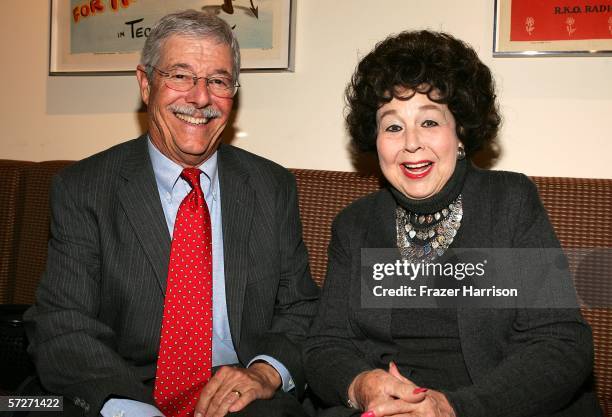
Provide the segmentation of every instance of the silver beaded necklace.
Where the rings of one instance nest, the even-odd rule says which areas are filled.
[[[411,262],[430,262],[441,256],[446,251],[453,241],[460,227],[463,214],[462,196],[460,194],[449,206],[433,214],[420,214],[410,212],[399,206],[396,209],[397,244],[403,258]]]

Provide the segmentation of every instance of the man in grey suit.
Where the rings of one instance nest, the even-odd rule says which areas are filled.
[[[30,347],[42,385],[49,392],[61,394],[85,416],[150,416],[163,415],[153,397],[174,222],[181,202],[192,188],[180,175],[184,168],[197,168],[212,227],[212,378],[204,385],[196,404],[186,413],[200,417],[243,416],[299,416],[303,413],[296,399],[306,387],[301,366],[301,344],[317,305],[318,291],[310,277],[306,249],[302,240],[294,177],[279,165],[234,147],[220,144],[220,136],[227,123],[237,88],[240,59],[238,45],[229,26],[217,17],[192,10],[165,16],[154,26],[145,44],[137,74],[142,99],[148,108],[149,133],[83,160],[60,173],[53,181],[51,236],[47,266],[38,290],[36,303],[26,315]]]

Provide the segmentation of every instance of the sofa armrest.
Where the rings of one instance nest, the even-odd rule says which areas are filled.
[[[0,374],[0,389],[7,391],[15,391],[19,386],[27,377],[35,374],[35,368],[27,353],[28,340],[26,336],[22,318],[29,305],[21,304],[0,304],[0,369],[4,370]]]

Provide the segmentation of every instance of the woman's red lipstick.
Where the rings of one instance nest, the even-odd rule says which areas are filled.
[[[429,174],[432,170],[433,166],[433,162],[429,160],[422,160],[416,162],[404,163],[400,164],[400,166],[404,175],[411,179],[419,179],[423,178]]]

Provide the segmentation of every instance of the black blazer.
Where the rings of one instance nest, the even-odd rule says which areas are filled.
[[[592,373],[593,349],[591,332],[578,310],[512,309],[457,309],[457,319],[463,356],[473,385],[446,394],[459,417],[494,416],[597,416],[601,413],[593,392],[584,384]],[[361,248],[395,248],[395,201],[389,191],[385,189],[354,202],[341,212],[334,221],[329,251],[329,264],[319,311],[313,323],[304,355],[307,378],[314,392],[330,405],[346,404],[348,386],[360,372],[387,365],[381,358],[392,358],[397,348],[391,336],[391,309],[367,309],[362,307],[360,288]],[[462,191],[464,212],[461,229],[451,247],[486,248],[541,248],[560,247],[538,195],[536,187],[523,175],[505,172],[483,171],[470,168]]]
[[[52,215],[48,262],[37,293],[37,303],[25,315],[31,351],[44,388],[73,399],[91,415],[97,415],[107,397],[116,396],[152,403],[152,381],[155,375],[171,241],[165,220],[147,148],[147,137],[143,136],[88,158],[63,170],[53,181],[51,201]],[[299,394],[305,385],[301,361],[301,345],[316,307],[318,291],[310,276],[306,249],[302,240],[294,178],[287,170],[272,162],[228,145],[223,145],[217,150],[221,191],[227,306],[232,339],[241,363],[245,365],[257,354],[267,354],[281,361],[291,373]]]

